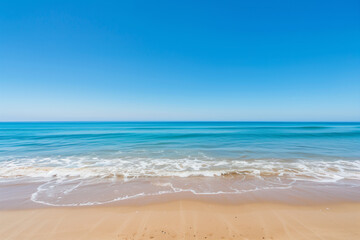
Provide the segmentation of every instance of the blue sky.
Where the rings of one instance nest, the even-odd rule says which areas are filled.
[[[0,121],[137,120],[204,120],[309,121],[360,121],[360,4],[359,0],[347,1],[197,1],[5,1],[0,3]]]

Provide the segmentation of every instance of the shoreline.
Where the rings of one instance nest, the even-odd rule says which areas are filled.
[[[85,180],[75,180],[59,183],[55,180],[46,181],[46,179],[35,182],[20,181],[6,182],[0,182],[0,204],[0,210],[15,209],[26,209],[56,207],[117,206],[140,206],[159,203],[165,203],[171,201],[203,201],[211,203],[226,204],[234,205],[269,202],[282,204],[299,205],[329,204],[346,202],[351,203],[360,203],[360,181],[327,183],[318,183],[306,181],[301,181],[286,183],[286,179],[277,183],[255,179],[246,180],[230,177],[208,178],[195,177],[182,179],[168,178],[136,179],[127,182],[119,181],[94,181],[86,184]],[[237,191],[233,190],[234,185],[238,187]],[[233,192],[223,192],[228,189]]]
[[[0,210],[0,239],[6,239],[105,239],[239,239],[360,239],[360,203],[325,203],[305,206],[266,202],[235,204],[222,204],[203,201],[177,200],[164,203],[156,203],[140,206],[102,206],[80,207],[53,207],[36,209],[14,210]]]

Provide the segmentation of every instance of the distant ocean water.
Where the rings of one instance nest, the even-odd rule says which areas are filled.
[[[149,194],[186,190],[201,194],[209,194],[221,192],[231,193],[245,189],[238,181],[233,181],[223,189],[211,189],[208,182],[223,177],[236,176],[259,179],[272,182],[271,186],[286,187],[294,181],[334,182],[351,180],[360,181],[360,123],[330,123],[262,122],[52,122],[40,123],[0,123],[0,181],[4,183],[14,181],[45,181],[32,196],[33,201],[56,204],[63,198],[64,192],[68,194],[77,192],[77,187],[92,183],[98,179],[106,181],[119,181],[125,186],[129,186],[124,193],[110,199],[118,199],[141,196],[147,194],[144,190],[131,186],[134,181],[149,181],[144,179],[158,179],[149,185],[157,188],[151,190]],[[202,182],[193,187],[175,186],[176,182],[165,179],[190,177],[204,177],[213,179]],[[274,185],[274,179],[278,182]],[[265,187],[269,187],[268,182]]]

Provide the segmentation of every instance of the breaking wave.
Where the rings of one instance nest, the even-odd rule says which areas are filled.
[[[360,180],[360,160],[338,160],[334,161],[304,160],[259,159],[259,160],[210,160],[186,158],[176,159],[152,159],[150,158],[104,159],[85,157],[62,157],[56,158],[16,159],[4,162],[0,162],[0,178],[27,177],[60,178],[130,178],[153,177],[192,177],[196,176],[215,177],[241,176],[262,178],[271,177],[279,177],[297,180],[327,181],[331,182],[343,179],[353,179]]]

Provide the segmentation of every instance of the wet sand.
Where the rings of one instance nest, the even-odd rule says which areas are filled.
[[[154,239],[313,239],[360,239],[360,203],[340,203],[305,205],[293,205],[267,202],[240,204],[219,204],[197,201],[182,201],[160,203],[141,206],[110,206],[62,208],[58,207],[20,210],[0,210],[0,239],[32,239],[36,240],[49,239]]]

